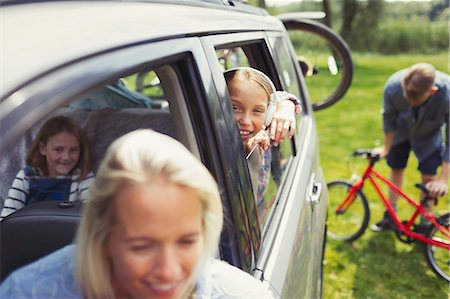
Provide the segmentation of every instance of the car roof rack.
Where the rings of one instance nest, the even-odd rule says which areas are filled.
[[[91,0],[90,2],[94,1],[103,2],[140,2],[183,5],[204,7],[220,9],[226,9],[258,15],[269,15],[267,11],[262,8],[249,5],[245,3],[245,0]],[[0,0],[0,6],[14,5],[31,3],[46,2],[83,2],[83,0]]]

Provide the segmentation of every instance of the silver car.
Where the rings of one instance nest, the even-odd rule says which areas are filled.
[[[321,292],[327,201],[327,191],[319,161],[318,141],[313,111],[293,46],[283,23],[263,10],[230,1],[52,1],[34,2],[3,1],[1,9],[0,116],[0,208],[5,199],[14,176],[25,164],[25,154],[42,123],[52,115],[68,115],[82,125],[92,145],[95,170],[112,140],[136,128],[150,128],[177,138],[204,163],[215,177],[220,187],[225,211],[225,224],[220,245],[219,257],[261,279],[280,298],[319,298]],[[255,203],[248,167],[232,109],[223,71],[236,66],[252,66],[268,74],[278,90],[285,90],[301,98],[302,113],[297,116],[296,136],[271,149],[272,168],[269,186],[262,202]],[[1,279],[16,268],[72,241],[74,231],[58,222],[76,218],[80,210],[73,210],[58,203],[61,213],[56,215],[48,206],[28,206],[8,216],[1,224]],[[39,217],[46,218],[47,223],[40,225],[35,222]],[[11,227],[25,220],[35,224],[27,225]]]

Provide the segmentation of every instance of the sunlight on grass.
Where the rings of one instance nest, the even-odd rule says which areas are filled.
[[[445,281],[437,278],[426,263],[421,244],[405,244],[399,241],[393,232],[374,233],[368,229],[362,237],[351,244],[328,239],[325,256],[324,291],[324,298],[450,298],[449,287]],[[355,67],[353,83],[350,89],[342,100],[330,108],[315,113],[319,134],[321,157],[321,162],[327,181],[338,179],[349,179],[353,172],[360,174],[367,162],[363,159],[350,159],[351,152],[357,148],[372,148],[382,144],[383,138],[381,114],[383,89],[386,79],[396,71],[421,61],[429,62],[448,74],[448,52],[437,55],[424,56],[416,55],[402,55],[388,56],[357,54],[353,56]],[[419,198],[419,193],[413,185],[421,180],[415,157],[411,155],[404,182],[405,192],[415,198]],[[368,198],[371,212],[370,224],[374,223],[382,217],[384,206],[370,187],[363,190]],[[399,203],[399,214],[401,219],[410,216],[410,209],[405,203]],[[449,197],[440,199],[437,210],[442,211],[449,210]],[[387,176],[390,171],[384,160],[375,166],[379,172]]]

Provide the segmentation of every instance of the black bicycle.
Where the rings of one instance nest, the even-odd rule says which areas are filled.
[[[345,41],[333,30],[320,22],[304,18],[304,14],[292,13],[277,16],[283,23],[291,36],[291,39],[298,55],[298,61],[303,73],[308,89],[312,105],[314,111],[318,111],[326,108],[336,103],[345,95],[351,84],[353,76],[353,63],[351,53],[349,48]],[[138,73],[136,80],[136,87],[137,91],[142,92],[149,89],[161,89],[159,85],[159,81],[146,72]],[[229,52],[226,52],[227,56],[222,57],[224,64],[228,64],[227,60],[231,56]]]
[[[289,33],[297,54],[308,88],[314,111],[322,110],[336,103],[345,95],[351,84],[353,76],[353,65],[351,52],[347,44],[337,33],[327,26],[319,22],[309,19],[305,19],[303,14],[293,13],[276,16],[282,21]]]

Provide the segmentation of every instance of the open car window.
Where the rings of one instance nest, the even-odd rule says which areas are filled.
[[[54,116],[61,115],[69,117],[82,127],[89,141],[92,159],[92,167],[95,174],[105,154],[107,148],[114,140],[131,131],[138,129],[152,129],[180,140],[188,146],[193,148],[193,152],[198,154],[195,144],[195,139],[186,137],[192,134],[192,127],[187,120],[187,126],[180,123],[186,121],[186,116],[180,118],[180,115],[187,115],[186,105],[183,99],[179,81],[172,66],[168,64],[154,68],[142,70],[125,76],[113,79],[100,87],[96,87],[54,110],[35,124],[11,146],[11,150],[0,158],[0,170],[1,176],[0,197],[4,199],[8,198],[8,191],[15,176],[26,165],[25,160],[28,151],[45,121]]]
[[[293,149],[290,139],[286,138],[282,143],[277,146],[273,146],[264,154],[263,161],[263,167],[258,176],[258,187],[253,189],[254,198],[256,205],[257,216],[260,226],[264,231],[264,227],[269,221],[271,212],[277,199],[277,195],[280,189],[285,173],[286,166],[293,155]],[[231,45],[222,45],[216,48],[216,55],[218,60],[224,71],[237,67],[252,67],[260,70],[264,72],[264,65],[258,66],[258,56],[261,55],[261,47],[265,47],[262,41],[258,41],[240,46],[235,44]]]

